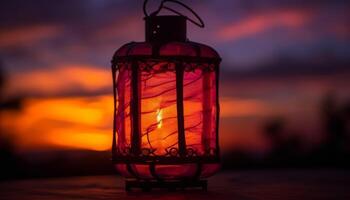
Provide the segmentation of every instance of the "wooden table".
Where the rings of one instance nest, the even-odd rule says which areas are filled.
[[[145,192],[139,191],[126,193],[124,189],[124,181],[121,177],[115,176],[102,176],[78,177],[28,180],[12,181],[0,182],[0,199],[33,200],[66,200],[95,199],[100,200],[111,199],[120,200],[124,199],[147,200],[197,200],[215,199],[246,200],[313,200],[350,200],[350,171],[332,170],[258,170],[248,171],[238,171],[222,172],[209,179],[208,191],[194,190],[175,191],[161,190],[154,190],[150,192]]]

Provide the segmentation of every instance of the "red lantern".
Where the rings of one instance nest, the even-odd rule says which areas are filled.
[[[200,23],[190,20],[200,26],[205,27],[201,19],[188,7],[180,2],[171,0],[164,0],[158,11],[149,16],[145,10],[146,34],[146,42],[131,42],[118,49],[113,58],[112,65],[115,107],[113,141],[113,159],[116,168],[126,179],[126,189],[133,187],[172,187],[171,184],[181,187],[194,186],[201,186],[206,189],[206,183],[203,179],[214,174],[219,169],[219,154],[218,133],[219,111],[218,90],[220,57],[214,49],[206,45],[188,41],[186,34],[186,16],[157,16],[158,12],[164,8],[180,14],[176,11],[164,6],[164,2],[174,2],[186,7],[196,15]]]

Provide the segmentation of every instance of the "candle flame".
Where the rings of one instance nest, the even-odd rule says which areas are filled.
[[[162,118],[163,112],[163,110],[162,109],[158,109],[157,112],[157,123],[158,123],[157,127],[159,130],[162,126],[162,120],[163,116]]]

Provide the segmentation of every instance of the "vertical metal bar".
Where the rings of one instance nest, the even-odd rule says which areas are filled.
[[[116,139],[116,108],[117,110],[116,103],[117,99],[116,90],[116,64],[112,63],[111,70],[112,70],[113,86],[114,103],[114,107],[113,126],[113,133],[112,150],[112,158],[115,158],[117,148]]]
[[[216,116],[216,156],[220,157],[219,137],[219,128],[220,110],[219,93],[219,79],[220,75],[219,64],[217,63],[215,63],[216,83]]]
[[[156,172],[156,164],[153,162],[152,161],[149,165],[149,169],[150,173],[155,180],[159,181],[163,181],[158,175]]]
[[[177,100],[176,98],[177,106],[177,110],[178,130],[178,142],[179,152],[180,156],[185,156],[186,154],[186,141],[185,137],[184,118],[184,112],[183,93],[183,88],[184,72],[184,68],[181,64],[177,63],[176,66],[176,94]]]
[[[129,163],[126,163],[127,170],[133,177],[134,178],[139,179],[140,178],[138,174],[133,168],[133,164]]]
[[[131,153],[135,155],[139,155],[141,152],[141,133],[140,135],[141,129],[140,108],[140,73],[139,69],[138,64],[137,62],[132,62],[131,71],[132,69],[132,80],[131,85],[132,83],[131,92],[132,96],[131,103],[131,109],[132,129],[132,136],[131,149]]]
[[[212,127],[214,124],[212,114],[212,94],[211,96],[212,91],[211,88],[213,87],[212,84],[211,76],[212,72],[208,70],[208,71],[203,69],[202,72],[202,93],[203,97],[202,102],[202,114],[203,116],[202,121],[203,119],[202,125],[203,123],[202,129],[203,127],[202,134],[202,147],[205,153],[209,152],[210,148],[210,141],[212,138]]]
[[[193,177],[194,180],[199,180],[202,173],[203,166],[201,162],[197,162],[197,165],[195,175]]]

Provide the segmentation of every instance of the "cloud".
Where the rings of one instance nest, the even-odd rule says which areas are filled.
[[[309,15],[302,11],[298,10],[281,10],[263,13],[256,14],[248,17],[237,22],[232,23],[222,27],[218,32],[219,38],[224,41],[228,41],[237,40],[247,37],[262,33],[271,29],[280,27],[285,28],[292,29],[301,27],[305,25],[309,20]]]
[[[29,46],[35,44],[35,43],[40,42],[58,37],[62,32],[63,31],[61,27],[53,25],[34,25],[32,26],[23,26],[10,29],[6,29],[0,30],[0,48],[14,47],[19,46]]]
[[[124,41],[124,43],[128,42],[133,39],[135,40],[138,39],[142,40],[143,39],[144,31],[144,24],[143,26],[144,21],[139,17],[135,14],[131,14],[130,16],[126,16],[122,17],[114,22],[107,24],[94,32],[91,36],[92,41],[97,39],[100,42],[120,41]]]
[[[23,100],[23,108],[18,111],[4,111],[0,113],[2,118],[0,122],[0,129],[11,131],[8,133],[13,134],[16,144],[19,149],[27,151],[35,149],[50,148],[71,148],[95,150],[99,151],[109,149],[111,145],[113,113],[113,98],[111,94],[105,96],[83,97],[28,98]]]
[[[63,95],[71,93],[98,93],[98,92],[112,87],[112,77],[109,69],[96,66],[84,65],[63,65],[52,68],[42,69],[35,69],[27,71],[17,72],[11,75],[7,84],[6,90],[6,94],[10,96],[13,95],[21,95],[25,94],[46,96],[57,95]]]
[[[40,98],[32,98],[24,99],[22,109],[17,111],[8,111],[0,113],[2,118],[0,122],[0,126],[6,130],[11,130],[16,140],[19,150],[23,150],[27,151],[45,148],[56,148],[61,149],[67,148],[97,150],[106,150],[111,147],[112,135],[113,113],[113,95],[100,95],[102,96],[82,97],[62,97]],[[266,103],[259,100],[236,98],[223,98],[221,102],[221,117],[227,119],[231,118],[264,116],[268,114],[267,109],[271,108]]]
[[[221,111],[220,116],[225,118],[226,117],[244,117],[255,116],[253,117],[266,115],[268,110],[268,106],[263,102],[256,100],[243,99],[231,98],[226,98],[228,97],[224,98],[220,101],[221,107]]]
[[[245,69],[242,67],[238,70],[226,70],[229,68],[226,68],[225,73],[222,73],[222,79],[228,81],[233,80],[256,80],[276,78],[282,78],[297,79],[301,77],[305,79],[325,77],[331,78],[335,77],[339,75],[348,75],[350,72],[350,67],[349,69],[350,61],[346,58],[341,58],[334,52],[330,49],[326,48],[327,49],[319,49],[320,53],[313,56],[309,56],[307,60],[298,60],[285,56],[276,57],[275,59],[264,63],[260,63],[258,67],[255,68]]]
[[[99,151],[105,151],[111,149],[111,144],[112,138],[110,130],[103,130],[105,131],[97,130],[92,130],[92,132],[72,129],[70,130],[57,128],[57,129],[53,131],[43,139],[42,143],[47,143],[45,144],[55,146],[61,148],[85,149]]]
[[[327,32],[328,32],[333,35],[340,39],[349,40],[350,38],[350,25],[349,21],[346,21],[346,19],[344,21],[342,20],[338,20],[327,27],[323,28],[326,29],[322,31]],[[344,16],[344,18],[350,18],[350,13],[349,16]]]

